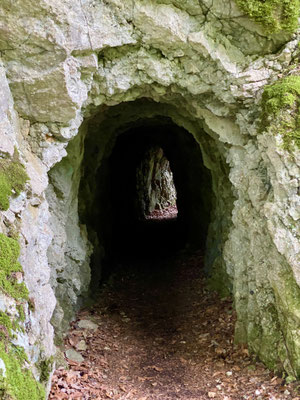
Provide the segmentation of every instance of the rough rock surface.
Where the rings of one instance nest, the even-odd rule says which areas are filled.
[[[37,379],[48,381],[52,366],[51,357],[55,352],[53,325],[60,336],[88,293],[90,278],[89,260],[92,250],[85,226],[80,223],[78,215],[78,195],[86,134],[93,135],[98,151],[91,163],[91,183],[93,179],[93,168],[99,166],[110,153],[117,134],[142,119],[166,117],[192,134],[200,144],[205,165],[211,172],[214,197],[207,253],[207,267],[217,286],[228,284],[233,293],[238,316],[235,340],[246,343],[271,368],[285,370],[292,376],[300,376],[300,290],[299,197],[300,155],[298,147],[284,149],[280,135],[270,129],[263,132],[259,128],[262,93],[265,85],[274,81],[286,73],[298,73],[292,69],[299,57],[298,36],[281,32],[271,35],[239,9],[234,1],[188,0],[133,1],[123,0],[93,1],[41,0],[37,2],[26,0],[4,1],[0,5],[0,88],[0,157],[12,156],[16,147],[30,179],[20,196],[12,196],[9,209],[0,213],[0,232],[10,236],[18,234],[21,251],[20,259],[29,293],[29,307],[25,307],[24,332],[18,331],[16,342],[25,349],[30,367]],[[16,301],[3,294],[0,308],[7,313],[16,306]],[[103,252],[102,238],[89,236],[94,245],[98,242],[98,252]],[[48,374],[41,373],[40,364],[50,366]],[[88,199],[80,207],[89,207]]]
[[[153,147],[148,150],[136,172],[137,188],[137,198],[136,200],[140,218],[145,218],[145,216],[149,216],[154,210],[161,210],[176,205],[176,189],[174,185],[173,176],[168,159],[166,158],[162,149],[158,147]]]

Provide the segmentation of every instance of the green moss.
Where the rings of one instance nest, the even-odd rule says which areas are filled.
[[[20,322],[24,322],[25,321],[25,317],[24,306],[22,304],[18,304],[20,305],[17,305],[17,309],[19,314],[19,320]]]
[[[42,385],[36,381],[30,370],[24,366],[28,360],[23,348],[13,345],[9,339],[13,338],[16,331],[21,330],[20,322],[25,320],[25,315],[23,305],[20,301],[28,300],[28,291],[24,283],[18,283],[15,274],[22,271],[21,265],[19,264],[18,259],[20,252],[20,247],[17,240],[8,237],[0,232],[0,290],[18,301],[17,309],[19,314],[18,318],[11,317],[4,312],[0,312],[0,359],[2,359],[5,365],[5,376],[0,376],[0,398],[12,400],[38,400],[45,399],[45,391]]]
[[[52,370],[54,362],[54,358],[52,357],[42,361],[39,365],[40,375],[40,381],[43,382],[48,382],[49,378],[50,378],[50,374]]]
[[[0,397],[4,399],[19,400],[44,400],[46,396],[45,391],[42,385],[36,381],[31,372],[24,365],[26,358],[25,354],[22,348],[10,344],[6,350],[4,343],[0,343],[0,357],[6,366],[5,377],[0,378]]]
[[[264,88],[263,99],[264,112],[275,114],[278,114],[280,110],[290,107],[297,101],[300,95],[300,76],[291,75],[277,81],[271,85],[268,85]]]
[[[15,272],[21,272],[22,268],[18,261],[20,250],[19,243],[15,239],[9,238],[3,234],[0,233],[0,288],[5,294],[18,300],[24,299],[28,299],[28,290],[24,283],[18,283],[14,275]]]
[[[300,115],[299,111],[300,97],[300,76],[292,75],[283,78],[270,85],[265,87],[262,99],[262,130],[265,130],[268,126],[272,127],[275,134],[281,134],[285,148],[288,149],[292,148],[293,143],[300,148]]]
[[[298,18],[300,10],[300,4],[299,0],[236,0],[237,5],[252,18],[263,26],[267,34],[271,34],[283,31],[292,33],[298,28]]]
[[[9,209],[9,197],[13,194],[19,195],[24,188],[25,183],[28,179],[24,166],[18,161],[18,155],[16,151],[12,159],[0,159],[0,209],[5,210]]]
[[[0,337],[6,340],[10,337],[12,336],[13,323],[9,316],[3,312],[0,312]]]

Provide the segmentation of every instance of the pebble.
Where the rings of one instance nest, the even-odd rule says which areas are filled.
[[[214,392],[208,392],[208,397],[211,398],[215,398],[216,397],[216,393]]]
[[[84,361],[84,359],[81,354],[76,351],[73,349],[68,349],[65,353],[68,360],[80,363]]]
[[[94,330],[98,329],[98,325],[93,322],[89,320],[80,320],[78,323],[78,327],[81,329],[85,329]]]
[[[76,346],[76,350],[81,351],[86,351],[87,347],[87,345],[85,341],[83,340],[81,340]]]

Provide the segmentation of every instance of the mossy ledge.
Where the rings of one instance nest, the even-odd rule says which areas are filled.
[[[270,127],[269,131],[275,134],[281,134],[284,148],[289,150],[296,146],[300,149],[300,114],[299,110],[300,100],[300,75],[291,75],[278,80],[273,84],[265,86],[262,98],[262,121],[261,130],[263,131]]]
[[[24,188],[25,183],[29,179],[26,173],[24,166],[20,162],[18,158],[18,153],[16,150],[12,158],[4,158],[0,159],[0,210],[7,210],[9,207],[9,197],[14,194],[18,196]]]
[[[28,367],[28,362],[27,357],[23,348],[15,345],[12,342],[16,332],[22,330],[22,327],[18,324],[25,319],[23,304],[28,301],[28,290],[24,283],[18,283],[15,276],[16,272],[22,272],[22,268],[18,261],[20,250],[19,243],[14,239],[8,237],[0,232],[0,290],[6,295],[16,300],[17,304],[17,309],[20,315],[18,319],[14,318],[2,311],[0,313],[0,358],[3,362],[5,366],[5,370],[0,371],[0,398],[12,400],[41,400],[46,398],[45,390],[41,383],[36,381],[32,373]]]
[[[254,20],[262,25],[266,33],[270,35],[282,31],[292,33],[298,28],[298,19],[300,11],[300,0],[267,0],[263,1],[259,0],[236,0],[237,5]]]

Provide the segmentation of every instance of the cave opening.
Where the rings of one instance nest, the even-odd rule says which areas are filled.
[[[118,133],[96,172],[94,183],[96,187],[93,200],[89,208],[90,212],[85,211],[88,216],[86,220],[94,250],[91,261],[92,277],[92,287],[97,287],[102,279],[106,280],[114,270],[116,265],[128,264],[128,260],[156,260],[176,255],[179,251],[192,251],[201,249],[204,253],[210,220],[212,204],[212,190],[211,175],[208,169],[204,166],[200,147],[192,135],[169,120],[161,122],[156,120],[141,121],[136,126],[123,128],[122,132]],[[170,218],[150,218],[157,209],[167,209],[171,207]],[[87,153],[90,157],[88,137],[86,143]],[[84,176],[82,181],[86,183],[90,177]],[[168,180],[168,184],[162,184],[163,179]],[[155,163],[156,172],[152,170]],[[91,146],[94,152],[98,150]]]
[[[49,172],[50,183],[47,194],[51,213],[51,223],[55,234],[47,255],[52,266],[52,282],[58,302],[52,319],[57,334],[62,335],[66,330],[70,320],[81,307],[99,299],[99,291],[121,271],[129,276],[137,265],[144,276],[141,284],[148,283],[155,269],[159,274],[163,269],[168,276],[167,282],[177,281],[178,272],[173,265],[184,255],[198,254],[197,277],[203,271],[208,285],[225,296],[231,295],[232,285],[225,265],[224,248],[232,222],[231,216],[234,199],[223,143],[206,132],[207,127],[193,123],[188,119],[177,119],[177,113],[152,102],[143,100],[108,108],[94,114],[83,123],[78,134],[69,144],[67,156]],[[157,213],[157,196],[163,195],[159,190],[149,194],[149,184],[145,183],[153,157],[165,163],[170,185],[169,199],[161,198],[159,207],[172,205],[174,213],[171,218],[152,218],[150,213]],[[159,167],[157,171],[160,176],[163,169]],[[144,196],[148,190],[148,196],[146,203]],[[142,170],[146,165],[146,175]]]

